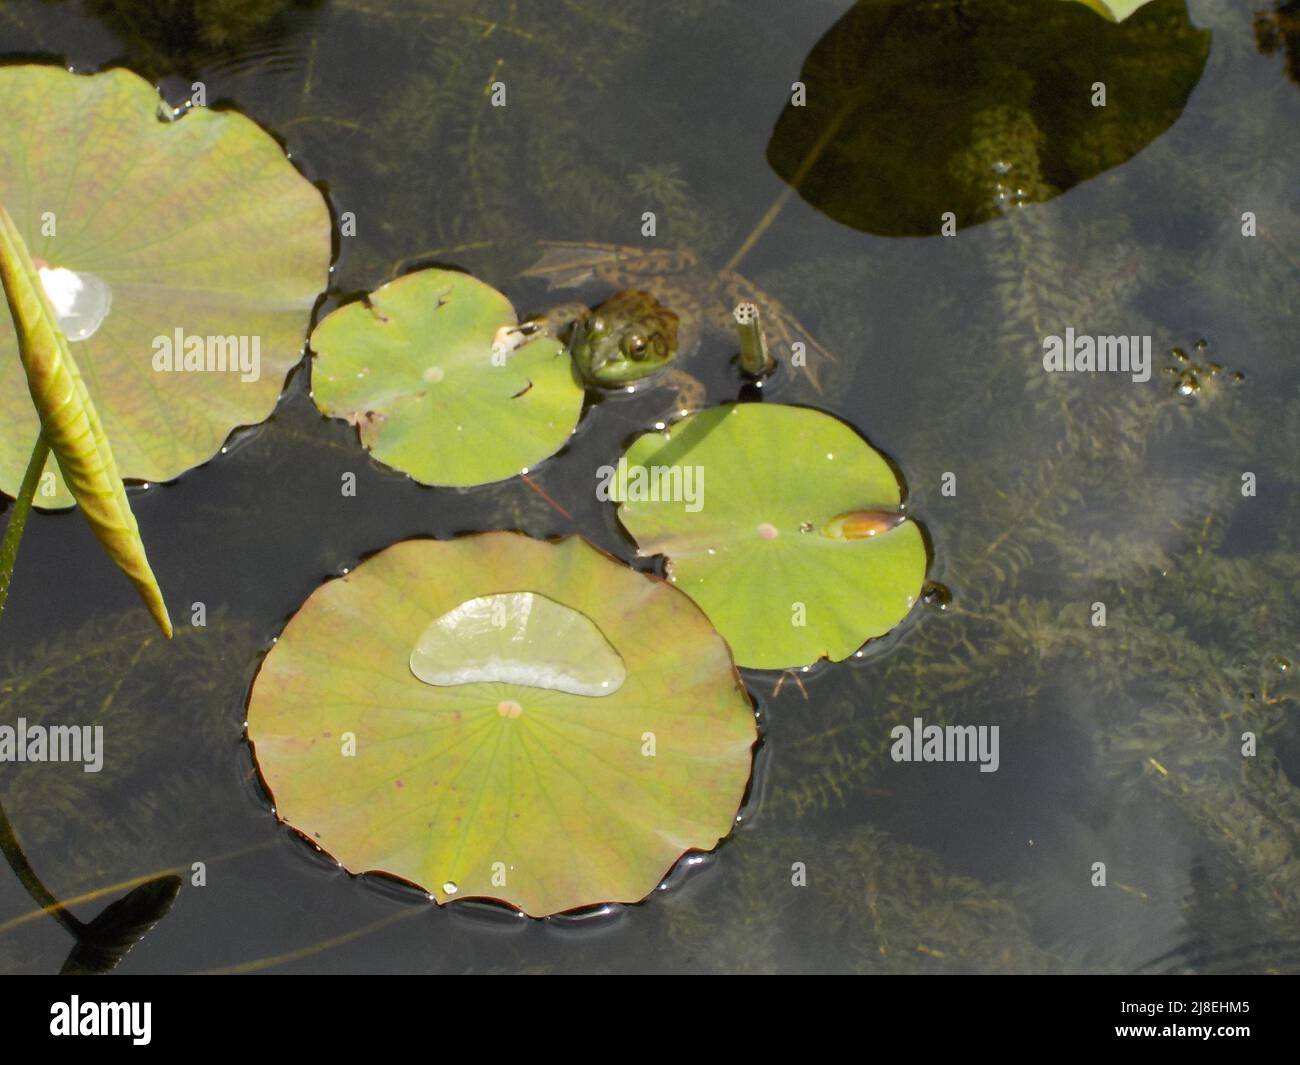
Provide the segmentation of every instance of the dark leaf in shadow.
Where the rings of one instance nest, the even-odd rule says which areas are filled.
[[[169,875],[146,882],[109,906],[84,928],[78,942],[60,970],[60,975],[94,975],[107,973],[116,967],[130,950],[169,912],[181,887],[181,877]]]
[[[855,230],[890,236],[938,235],[945,220],[960,228],[996,218],[1011,208],[1048,199],[1135,156],[1176,121],[1203,72],[1211,35],[1192,26],[1183,0],[1156,0],[1117,26],[1079,4],[1018,0],[914,4],[897,0],[860,0],[813,48],[800,73],[807,99],[789,102],[779,118],[766,152],[769,163],[812,206]]]

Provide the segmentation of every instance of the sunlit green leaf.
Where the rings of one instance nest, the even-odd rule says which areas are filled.
[[[622,522],[636,540],[640,555],[666,554],[672,581],[698,602],[733,648],[738,664],[759,668],[795,668],[825,657],[837,662],[898,624],[918,598],[926,569],[926,549],[916,522],[901,519],[899,482],[888,462],[845,423],[815,410],[770,404],[743,404],[707,410],[679,421],[665,431],[643,434],[627,451],[610,486]]]
[[[198,107],[172,122],[160,115],[160,97],[152,85],[124,68],[84,77],[59,67],[20,65],[0,69],[0,195],[38,265],[73,274],[86,284],[79,296],[94,309],[111,300],[99,327],[74,345],[88,393],[96,405],[123,477],[150,481],[171,479],[215,455],[234,428],[263,420],[273,409],[289,369],[300,360],[309,315],[328,276],[331,225],[324,198],[288,161],[277,142],[244,115]],[[12,326],[0,321],[0,492],[15,494],[36,434],[38,422],[22,387]],[[179,336],[197,367],[196,345],[203,347],[202,369],[162,369]],[[68,507],[74,502],[55,472],[55,491],[37,493],[39,507]],[[246,369],[206,369],[241,358]],[[71,336],[91,325],[93,315],[80,316]]]
[[[660,579],[631,570],[576,536],[551,544],[504,531],[447,541],[413,540],[394,545],[318,589],[291,619],[255,679],[248,712],[249,735],[278,815],[355,872],[380,871],[418,884],[442,902],[469,896],[496,897],[536,917],[608,901],[637,901],[649,894],[685,850],[711,850],[730,830],[750,774],[756,720],[725,643],[693,602]],[[588,620],[622,661],[627,679],[613,692],[596,698],[528,683],[482,681],[455,685],[423,683],[411,670],[412,647],[430,625],[468,602],[524,588]],[[555,647],[529,640],[515,651],[516,663],[540,648],[543,660],[554,661]],[[468,645],[478,644],[481,615],[470,610]]]
[[[311,334],[313,397],[324,414],[345,419],[358,427],[362,444],[379,460],[426,484],[465,487],[506,479],[554,454],[567,440],[581,415],[584,393],[561,343],[543,336],[509,354],[492,351],[499,329],[516,323],[515,312],[506,297],[481,281],[454,271],[431,269],[408,275],[377,289],[365,301],[349,304],[329,315]]]

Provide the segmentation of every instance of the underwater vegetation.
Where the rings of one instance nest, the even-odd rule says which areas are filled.
[[[776,123],[766,155],[772,167],[815,207],[852,228],[884,235],[929,235],[996,219],[998,201],[1041,203],[1137,154],[1174,123],[1201,75],[1210,48],[1210,33],[1193,28],[1182,0],[1152,2],[1116,27],[1076,5],[1035,0],[988,0],[975,14],[959,4],[903,4],[885,0],[859,0],[813,49],[798,77],[805,95],[793,97]],[[918,133],[899,137],[899,127]]]
[[[444,911],[334,948],[343,956],[462,968],[930,972],[1294,969],[1300,884],[1295,670],[1300,624],[1295,598],[1300,390],[1293,369],[1296,285],[1292,84],[1266,55],[1253,10],[1222,0],[1182,5],[1156,0],[1117,26],[1176,16],[1204,79],[1172,126],[1133,124],[1143,144],[1103,137],[1124,165],[1071,181],[1050,170],[1042,111],[990,49],[978,58],[1007,91],[970,122],[965,155],[917,160],[977,181],[985,159],[1010,163],[1031,195],[970,199],[981,220],[952,239],[888,240],[838,228],[791,199],[739,263],[839,356],[820,398],[804,381],[775,378],[772,398],[811,403],[842,418],[893,459],[935,548],[927,586],[909,623],[847,661],[785,676],[746,670],[764,738],[739,830],[706,861],[588,936],[496,938]],[[436,261],[492,281],[525,315],[551,302],[525,269],[544,240],[631,242],[642,210],[657,211],[661,243],[686,246],[715,273],[737,255],[783,185],[752,174],[806,57],[786,55],[761,102],[694,66],[678,89],[648,101],[642,74],[660,78],[671,49],[750,25],[732,5],[574,4],[561,21],[513,4],[322,4],[294,28],[295,67],[213,68],[213,80],[328,177],[331,201],[357,214],[320,317],[384,279]],[[0,685],[0,715],[76,719],[83,704],[119,723],[124,760],[106,779],[0,774],[6,809],[55,892],[88,891],[194,862],[196,834],[213,850],[257,843],[278,855],[285,841],[239,778],[241,698],[272,635],[318,582],[398,539],[515,527],[538,539],[578,531],[626,562],[638,548],[591,494],[591,474],[650,426],[637,402],[604,404],[531,479],[455,493],[425,490],[365,459],[350,425],[323,423],[298,373],[273,418],[234,453],[146,499],[158,511],[197,503],[212,529],[186,546],[236,542],[255,505],[280,575],[217,627],[178,630],[176,653],[111,611],[49,639],[5,625],[10,680]],[[915,720],[1003,727],[1003,770],[917,777],[890,759],[890,728]],[[1042,339],[1065,331],[1152,337],[1150,381],[1044,373]],[[298,866],[240,867],[236,894],[358,901],[344,931],[366,928],[378,896],[306,857]],[[249,962],[328,939],[322,928],[288,922],[280,940],[270,922],[204,964]],[[66,954],[25,926],[0,938],[5,968],[48,971]],[[161,706],[182,707],[190,739],[161,739],[148,725]],[[343,76],[359,41],[386,71],[384,78]],[[356,473],[362,505],[337,519],[339,476]],[[487,84],[509,82],[509,108],[480,107]],[[1177,58],[1150,60],[1152,81],[1182,77]],[[629,118],[616,124],[591,117],[597,96]],[[897,218],[933,205],[893,191]],[[1091,888],[1087,867],[1106,859],[1112,886]],[[733,133],[737,114],[759,115],[749,141]],[[1241,213],[1258,215],[1258,236],[1243,241]],[[12,618],[49,617],[19,597]],[[158,69],[189,77],[188,62],[164,58]],[[167,951],[165,924],[144,945]],[[185,888],[177,907],[206,898]],[[760,37],[759,54],[785,55]]]

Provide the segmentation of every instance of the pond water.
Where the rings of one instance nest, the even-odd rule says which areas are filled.
[[[736,830],[715,853],[684,862],[645,903],[537,922],[472,902],[437,908],[410,887],[346,873],[274,819],[242,732],[248,692],[262,655],[318,584],[399,539],[508,527],[542,538],[579,532],[628,562],[636,551],[594,489],[597,471],[660,409],[650,396],[607,404],[530,477],[464,492],[424,488],[367,459],[351,426],[319,416],[300,366],[270,420],[237,433],[214,461],[170,484],[132,490],[132,503],[179,632],[168,647],[72,512],[33,517],[0,633],[0,719],[103,724],[112,747],[101,772],[0,765],[0,798],[32,866],[50,889],[90,917],[134,879],[181,869],[188,886],[118,971],[599,971],[1140,972],[1292,970],[1300,963],[1300,757],[1296,673],[1300,663],[1300,375],[1296,370],[1298,34],[1266,1],[1190,0],[1191,25],[1211,33],[1208,57],[1180,116],[1129,158],[1043,201],[1007,183],[986,219],[944,236],[884,236],[793,194],[768,162],[769,140],[809,56],[854,5],[846,3],[439,0],[268,0],[239,24],[145,23],[129,2],[0,3],[0,59],[134,68],[179,104],[201,80],[210,105],[236,107],[282,139],[295,163],[354,221],[315,319],[389,278],[433,262],[467,269],[535,312],[558,300],[523,271],[546,239],[642,244],[642,212],[655,211],[662,245],[690,247],[711,270],[733,267],[778,297],[838,359],[820,385],[778,377],[770,395],[840,415],[895,461],[933,549],[930,578],[943,585],[895,632],[847,662],[792,676],[745,671],[763,726],[754,780]],[[0,869],[0,972],[57,972],[71,941]],[[916,722],[999,728],[998,768],[893,760],[891,729]],[[1067,334],[1151,337],[1152,375],[1044,373],[1043,340]],[[945,76],[956,99],[997,72],[973,4],[932,4],[939,32],[969,32],[973,61]],[[892,100],[887,81],[871,98],[897,111],[878,145],[881,173],[890,170],[890,137],[944,156],[943,136]],[[988,160],[994,176],[1025,174],[1012,131],[1044,100],[1007,88],[1007,156]],[[911,218],[932,186],[894,181],[864,215]],[[854,43],[864,70],[898,59],[884,36]],[[736,380],[721,361],[704,375],[711,402],[735,398]],[[1040,177],[1060,189],[1049,127]],[[896,83],[926,75],[915,50]],[[507,107],[489,105],[493,82],[508,86]],[[189,625],[195,602],[206,604],[207,626]]]

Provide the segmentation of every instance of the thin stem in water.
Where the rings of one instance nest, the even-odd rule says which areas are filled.
[[[34,448],[0,546],[0,616],[2,616],[13,574],[19,547],[37,487],[51,449],[42,433],[38,438]]]
[[[21,540],[39,481],[50,452],[49,446],[43,435],[39,435],[0,545],[0,615],[4,608]],[[44,885],[26,860],[10,822],[0,805],[0,850],[31,897],[76,937],[80,935],[82,925]]]

